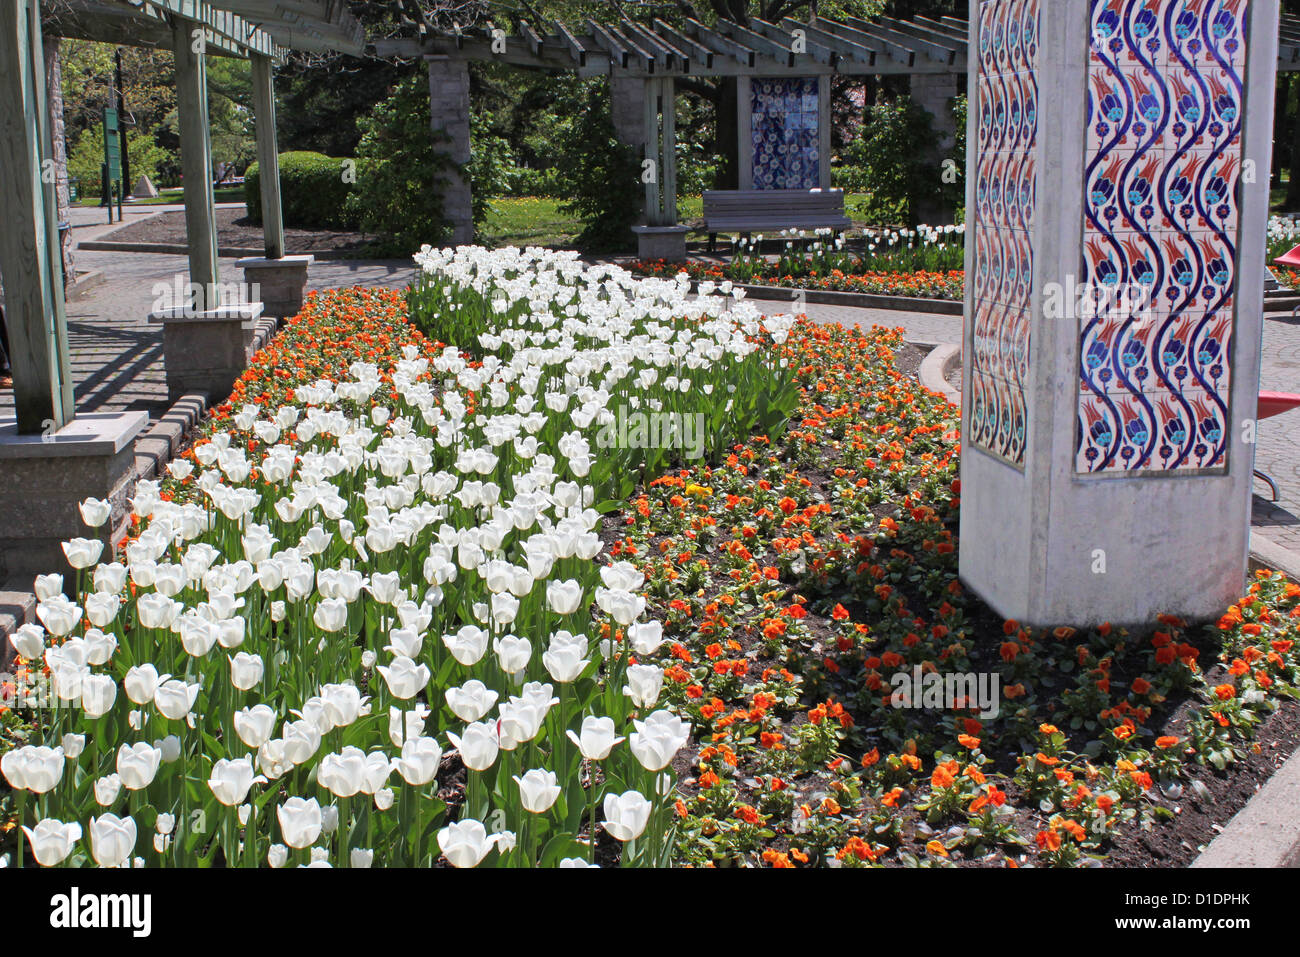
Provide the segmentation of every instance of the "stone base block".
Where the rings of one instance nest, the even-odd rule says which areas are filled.
[[[683,226],[634,226],[633,231],[638,237],[638,257],[644,260],[663,260],[672,262],[684,260],[686,256],[686,242],[687,228]]]
[[[73,537],[99,538],[106,543],[106,556],[127,531],[129,501],[136,479],[134,440],[148,425],[148,414],[142,411],[116,414],[100,413],[80,415],[62,429],[50,435],[18,435],[14,417],[0,418],[0,516],[0,577],[17,583],[41,573],[70,571],[60,545]],[[89,529],[81,519],[78,504],[89,497],[107,500],[113,505],[109,521],[98,530]]]
[[[164,334],[164,359],[170,402],[192,393],[206,393],[214,404],[224,401],[247,366],[248,355],[263,309],[261,302],[225,307],[195,314],[182,310],[169,310],[151,314],[148,322],[162,325]]]
[[[264,306],[264,315],[278,319],[284,319],[297,315],[302,309],[310,265],[315,261],[312,255],[289,255],[278,259],[251,257],[237,260],[237,266],[243,270],[246,285],[257,289],[255,296]]]

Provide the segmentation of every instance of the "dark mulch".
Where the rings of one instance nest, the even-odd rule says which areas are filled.
[[[1259,725],[1246,756],[1221,772],[1208,765],[1188,765],[1189,779],[1179,797],[1173,798],[1154,789],[1151,793],[1157,804],[1175,815],[1170,823],[1145,829],[1135,822],[1116,835],[1107,859],[1108,866],[1155,868],[1184,867],[1198,856],[1200,848],[1214,840],[1225,825],[1300,747],[1300,703],[1286,700],[1275,713]],[[1173,717],[1169,733],[1177,733],[1176,723],[1185,718],[1183,706]],[[1198,782],[1205,790],[1198,789],[1192,782]]]
[[[336,251],[350,251],[363,252],[379,238],[362,232],[341,230],[285,228],[285,242],[288,253],[301,253]],[[186,219],[184,211],[168,211],[133,223],[102,237],[104,241],[186,245]],[[263,227],[249,220],[242,209],[227,208],[215,210],[218,229],[218,244],[222,247],[261,249],[264,243]]]

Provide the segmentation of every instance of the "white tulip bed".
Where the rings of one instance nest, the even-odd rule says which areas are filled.
[[[34,675],[48,667],[50,701],[34,683],[19,689],[19,705],[35,706],[36,741],[2,756],[30,853],[41,865],[164,866],[586,866],[594,861],[599,831],[620,842],[622,865],[663,866],[672,855],[673,757],[688,741],[688,724],[657,704],[663,679],[661,625],[647,615],[639,569],[602,558],[601,515],[681,454],[670,449],[597,448],[596,436],[623,409],[701,414],[709,451],[781,425],[797,399],[793,372],[778,355],[792,319],[763,319],[735,294],[691,300],[684,281],[640,280],[614,267],[586,267],[570,253],[426,249],[409,300],[410,321],[444,348],[407,344],[384,362],[353,362],[334,376],[295,384],[290,403],[236,405],[224,431],[213,431],[160,482],[140,482],[131,505],[139,521],[118,562],[90,538],[65,544],[73,574],[38,578],[38,625],[25,625],[11,640]],[[109,506],[90,500],[82,510],[90,527],[107,521]]]

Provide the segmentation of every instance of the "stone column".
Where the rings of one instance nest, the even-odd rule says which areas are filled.
[[[429,71],[431,123],[435,133],[443,133],[450,141],[439,146],[456,164],[467,164],[471,157],[469,78],[467,61],[446,56],[425,56]],[[445,185],[443,203],[444,215],[451,224],[451,244],[456,245],[471,244],[474,239],[471,185],[467,176],[460,171],[449,171],[444,175]]]
[[[255,337],[257,324],[263,313],[263,303],[229,305],[206,311],[198,311],[182,307],[155,312],[149,316],[148,323],[163,326],[164,362],[170,402],[174,402],[186,394],[205,393],[211,405],[223,402],[233,389],[234,383],[247,367]]]
[[[128,501],[136,481],[134,439],[148,427],[148,413],[139,411],[119,414],[95,413],[78,415],[70,424],[47,435],[18,435],[13,417],[0,419],[0,513],[6,517],[0,532],[0,579],[8,578],[25,585],[37,574],[70,570],[61,546],[64,541],[77,537],[98,538],[105,543],[105,561],[126,532],[129,513]],[[109,521],[99,529],[88,528],[83,522],[77,505],[91,496],[112,503]]]
[[[645,79],[640,77],[613,76],[609,79],[611,96],[611,117],[615,132],[620,142],[639,148],[644,145],[644,124],[645,102],[647,85]]]
[[[1277,45],[1278,0],[1196,5],[1176,1],[982,0],[971,21],[967,269],[960,565],[962,579],[1002,615],[1035,625],[1140,624],[1164,612],[1194,620],[1215,618],[1242,593],[1246,577],[1262,320],[1264,250]]]
[[[932,126],[939,140],[925,159],[932,166],[936,189],[926,194],[921,200],[917,214],[922,223],[940,225],[952,223],[955,218],[955,211],[950,204],[945,202],[938,185],[941,181],[942,165],[955,144],[956,124],[953,101],[960,94],[963,78],[957,74],[915,74],[910,78],[911,96],[914,103],[929,113],[933,118]]]

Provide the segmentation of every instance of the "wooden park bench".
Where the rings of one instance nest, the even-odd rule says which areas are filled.
[[[842,189],[786,189],[782,190],[716,190],[703,192],[703,216],[711,250],[715,247],[717,233],[724,232],[744,235],[765,230],[830,228],[837,231],[849,228],[852,221],[845,215],[844,194]]]

